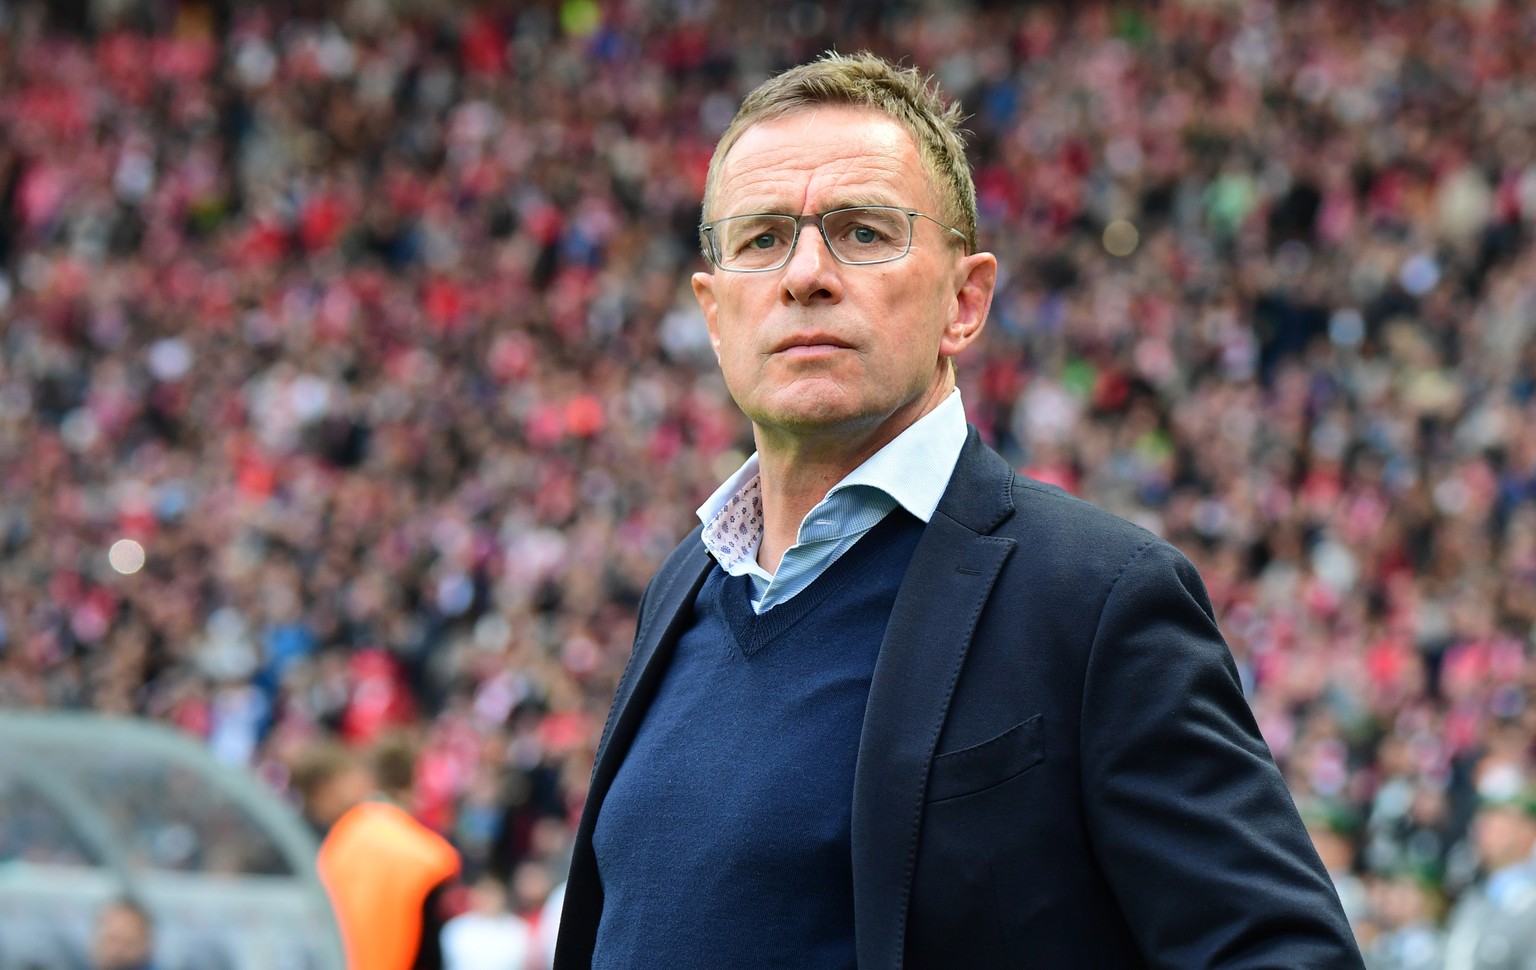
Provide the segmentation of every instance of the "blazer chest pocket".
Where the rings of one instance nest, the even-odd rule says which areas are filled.
[[[927,797],[929,801],[938,801],[980,792],[1016,777],[1042,761],[1044,757],[1043,715],[1035,715],[995,737],[967,748],[937,756],[932,763],[929,780]]]

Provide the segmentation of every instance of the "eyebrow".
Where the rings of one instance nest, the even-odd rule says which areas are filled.
[[[818,210],[815,214],[846,208],[869,206],[880,206],[900,209],[909,212],[913,207],[892,202],[889,197],[869,194],[847,196],[835,197],[832,203]],[[773,214],[789,215],[798,217],[812,213],[801,213],[782,207],[775,207],[768,203],[763,203],[764,207],[758,208],[746,208],[740,212],[732,212],[728,215],[723,215],[712,221],[719,221],[719,219],[750,215]]]

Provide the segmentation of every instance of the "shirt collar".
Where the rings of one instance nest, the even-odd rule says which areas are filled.
[[[759,456],[754,452],[739,469],[724,482],[695,512],[703,524],[702,540],[708,550],[726,571],[755,557],[763,532],[762,505],[759,478]]]
[[[958,387],[942,403],[924,415],[830,489],[826,501],[840,491],[857,486],[873,487],[889,495],[912,515],[925,523],[930,520],[947,486],[967,437],[966,416]],[[755,452],[696,511],[704,527],[702,542],[727,570],[749,556],[755,557],[763,529],[758,456]]]
[[[915,422],[831,489],[828,497],[844,489],[860,485],[873,487],[889,495],[911,514],[925,523],[930,520],[947,486],[967,436],[965,413],[958,387],[943,402]]]

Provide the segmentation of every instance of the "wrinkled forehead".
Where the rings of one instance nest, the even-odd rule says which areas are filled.
[[[709,218],[763,211],[799,214],[847,205],[873,204],[928,207],[934,202],[930,179],[911,133],[899,122],[876,109],[845,106],[811,106],[753,123],[742,131],[721,160],[711,190]]]

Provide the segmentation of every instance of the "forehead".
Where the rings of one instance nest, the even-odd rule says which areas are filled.
[[[898,122],[878,110],[843,106],[824,106],[804,109],[747,127],[722,160],[712,218],[762,211],[779,211],[797,214],[856,204],[891,204],[931,210],[933,201],[927,176],[913,136]]]
[[[100,913],[99,922],[102,930],[120,933],[130,932],[136,934],[146,931],[145,918],[138,912],[128,907],[122,906],[113,906]]]

